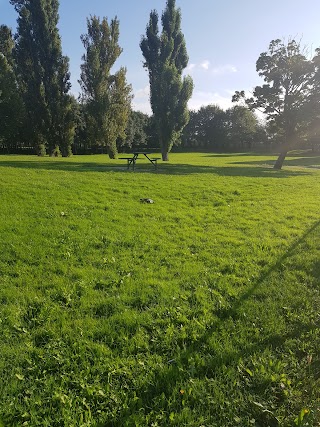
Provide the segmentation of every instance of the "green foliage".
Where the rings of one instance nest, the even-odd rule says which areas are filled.
[[[52,157],[57,157],[61,156],[61,152],[58,145],[56,145],[51,154]]]
[[[168,155],[174,143],[178,143],[183,129],[188,122],[189,118],[187,103],[192,94],[193,88],[193,82],[190,76],[182,77],[182,72],[186,68],[188,61],[188,57],[184,37],[181,30],[181,13],[180,9],[176,9],[175,0],[168,0],[166,7],[162,15],[162,33],[159,35],[158,20],[158,15],[156,11],[152,11],[150,15],[149,23],[146,30],[146,35],[142,39],[140,45],[145,61],[143,66],[149,70],[150,94],[150,100],[159,142],[161,147],[163,160],[168,160]]]
[[[235,106],[226,111],[226,124],[228,135],[228,144],[231,149],[236,149],[240,148],[251,149],[266,141],[266,132],[263,127],[259,122],[255,114],[246,107],[242,106]]]
[[[69,156],[74,132],[74,119],[71,113],[72,100],[68,93],[70,88],[70,79],[68,58],[62,55],[60,38],[57,26],[59,17],[58,12],[59,4],[58,0],[9,0],[19,14],[14,56],[17,66],[17,76],[27,113],[28,126],[24,134],[25,139],[33,144],[38,152],[41,144],[45,145],[50,154],[58,143],[63,156]]]
[[[195,148],[209,148],[219,150],[226,146],[227,131],[226,124],[226,116],[224,111],[217,105],[202,106],[198,111],[192,111],[190,115],[190,120],[184,131],[183,138],[184,146],[191,146]]]
[[[0,142],[7,147],[7,150],[10,151],[10,146],[16,143],[19,138],[19,132],[24,121],[24,108],[21,97],[19,93],[16,77],[14,61],[13,60],[12,51],[14,44],[11,31],[8,27],[1,25],[0,28],[0,120],[1,124],[0,131]]]
[[[7,60],[8,62],[11,66],[13,65],[13,61],[12,52],[14,46],[14,42],[11,29],[5,25],[1,25],[0,28],[0,51]]]
[[[148,145],[149,139],[149,127],[150,119],[148,115],[138,111],[131,111],[129,117],[125,133],[125,139],[120,139],[116,142],[120,150],[131,150],[139,148],[144,148]]]
[[[282,152],[274,166],[277,170],[281,168],[287,152],[295,147],[300,138],[306,134],[315,116],[318,117],[320,112],[320,100],[316,77],[318,64],[316,60],[308,60],[299,43],[294,40],[289,40],[287,44],[278,39],[271,41],[268,52],[262,53],[257,60],[256,70],[266,83],[262,86],[256,86],[253,92],[253,96],[245,99],[244,91],[234,93],[233,101],[244,99],[250,109],[258,109],[264,113],[272,128],[282,140],[283,144]]]
[[[247,107],[239,106],[224,111],[217,105],[202,106],[198,111],[190,111],[190,121],[183,131],[182,142],[184,148],[202,149],[215,151],[252,149],[261,146],[261,143],[266,141],[266,133],[262,125],[260,125],[255,115]]]
[[[131,95],[131,86],[126,83],[126,69],[122,67],[117,73],[111,74],[111,69],[120,55],[122,51],[118,43],[119,37],[119,21],[115,18],[108,24],[107,18],[103,18],[101,22],[98,17],[94,16],[87,20],[88,33],[80,36],[87,53],[83,55],[83,63],[81,66],[81,78],[80,83],[83,91],[82,96],[83,105],[85,112],[85,117],[88,137],[92,145],[106,146],[110,158],[115,158],[117,153],[116,142],[118,138],[124,138],[128,119],[130,111]]]
[[[284,171],[273,171],[271,156],[187,154],[172,153],[170,163],[160,163],[156,174],[148,164],[138,163],[135,173],[127,172],[123,161],[113,161],[93,155],[54,159],[50,157],[1,156],[0,261],[0,419],[5,426],[161,426],[205,426],[284,427],[317,425],[320,383],[319,262],[320,227],[319,223],[320,157],[304,153],[289,156]],[[140,204],[140,197],[152,197],[154,204]]]
[[[46,154],[46,149],[45,144],[41,143],[43,144],[39,144],[37,152],[37,155],[40,157],[44,157]]]

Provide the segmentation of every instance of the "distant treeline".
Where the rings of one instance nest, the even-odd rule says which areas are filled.
[[[191,110],[189,122],[182,132],[180,144],[174,146],[172,151],[250,151],[267,151],[279,149],[281,142],[266,124],[260,121],[255,114],[246,107],[237,105],[225,111],[215,104],[201,107],[198,111]],[[124,138],[117,138],[117,152],[129,152],[136,149],[150,148],[155,149],[159,148],[159,143],[153,117],[138,111],[130,111]],[[86,122],[83,116],[81,104],[75,103],[76,130],[71,148],[74,154],[100,154],[107,153],[106,148],[97,141],[92,140],[86,126]],[[9,142],[4,140],[0,142],[0,154],[37,154],[34,146],[18,140]],[[307,141],[302,139],[297,148],[309,148],[315,151],[320,149],[320,139],[314,138]]]

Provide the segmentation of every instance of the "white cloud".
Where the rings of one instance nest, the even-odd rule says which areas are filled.
[[[196,66],[196,64],[192,63],[191,63],[186,67],[185,71],[187,72],[191,72]]]
[[[150,92],[150,86],[148,85],[143,88],[135,91],[134,92],[134,99],[142,99],[149,98]]]
[[[185,74],[192,73],[193,73],[198,70],[201,70],[206,72],[208,71],[214,75],[223,75],[228,74],[235,73],[238,71],[236,67],[234,65],[230,64],[219,65],[214,67],[211,64],[209,60],[206,59],[199,63],[190,63],[186,69],[185,70]]]
[[[210,61],[208,60],[204,60],[200,65],[201,68],[207,71],[209,69],[210,65]]]
[[[218,105],[220,107],[225,110],[232,107],[234,105],[231,99],[234,91],[228,90],[224,91],[225,95],[220,94],[219,92],[201,91],[194,91],[191,99],[189,100],[188,105],[189,109],[193,110],[197,110],[204,106],[212,104]],[[151,116],[152,112],[149,99],[150,93],[149,85],[145,87],[134,91],[134,98],[132,102],[132,106],[133,110],[142,112]]]
[[[137,102],[133,101],[132,104],[132,110],[137,111],[139,111],[150,116],[151,114],[152,116],[152,112],[151,108],[150,103],[149,101],[141,102]]]
[[[204,106],[212,104],[218,105],[220,107],[225,110],[233,106],[234,105],[231,100],[231,91],[225,91],[230,96],[224,96],[217,92],[194,91],[193,95],[188,104],[189,109],[193,110],[197,110]],[[132,102],[132,106],[133,110],[142,112],[151,116],[152,112],[149,99],[149,86],[144,87],[146,88],[136,90],[134,94],[134,98]]]
[[[212,104],[218,105],[220,107],[225,110],[232,107],[231,97],[222,96],[222,95],[216,92],[211,92],[195,91],[193,95],[188,104],[189,109],[194,110],[199,110],[202,106],[206,106]]]
[[[140,111],[144,113],[149,115],[152,113],[149,99],[150,95],[150,88],[148,84],[147,86],[143,87],[145,88],[135,90],[133,94],[134,96],[132,103],[132,109],[136,111]]]
[[[211,71],[214,74],[226,74],[235,73],[238,71],[236,67],[228,64],[229,65],[224,65],[213,68]]]

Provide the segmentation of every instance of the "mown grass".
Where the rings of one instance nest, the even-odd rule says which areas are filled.
[[[320,347],[320,257],[320,220],[319,215],[320,157],[303,154],[289,158],[282,172],[270,168],[271,157],[246,155],[172,154],[170,163],[160,163],[158,172],[141,160],[134,172],[126,171],[124,161],[112,161],[103,156],[86,156],[61,159],[9,156],[0,156],[0,229],[1,233],[0,284],[0,418],[6,426],[188,426],[193,427],[319,425]],[[140,204],[140,198],[153,198],[154,204]]]

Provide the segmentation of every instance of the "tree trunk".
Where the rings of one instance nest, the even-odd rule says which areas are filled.
[[[169,161],[168,152],[165,150],[163,150],[162,153],[162,161]]]
[[[279,156],[275,163],[273,168],[277,170],[281,170],[282,167],[286,156],[287,155],[287,151],[282,151]]]
[[[277,170],[281,170],[282,167],[286,156],[288,152],[289,151],[293,150],[296,145],[298,141],[298,135],[295,134],[295,127],[291,124],[292,125],[288,124],[285,130],[285,142],[282,146],[280,154],[274,165],[274,169]]]
[[[116,159],[117,153],[116,147],[107,145],[106,147],[107,153],[108,154],[110,159]]]
[[[169,156],[168,158],[169,150],[166,144],[164,143],[163,142],[162,137],[160,137],[160,145],[161,149],[162,161],[169,161]]]

